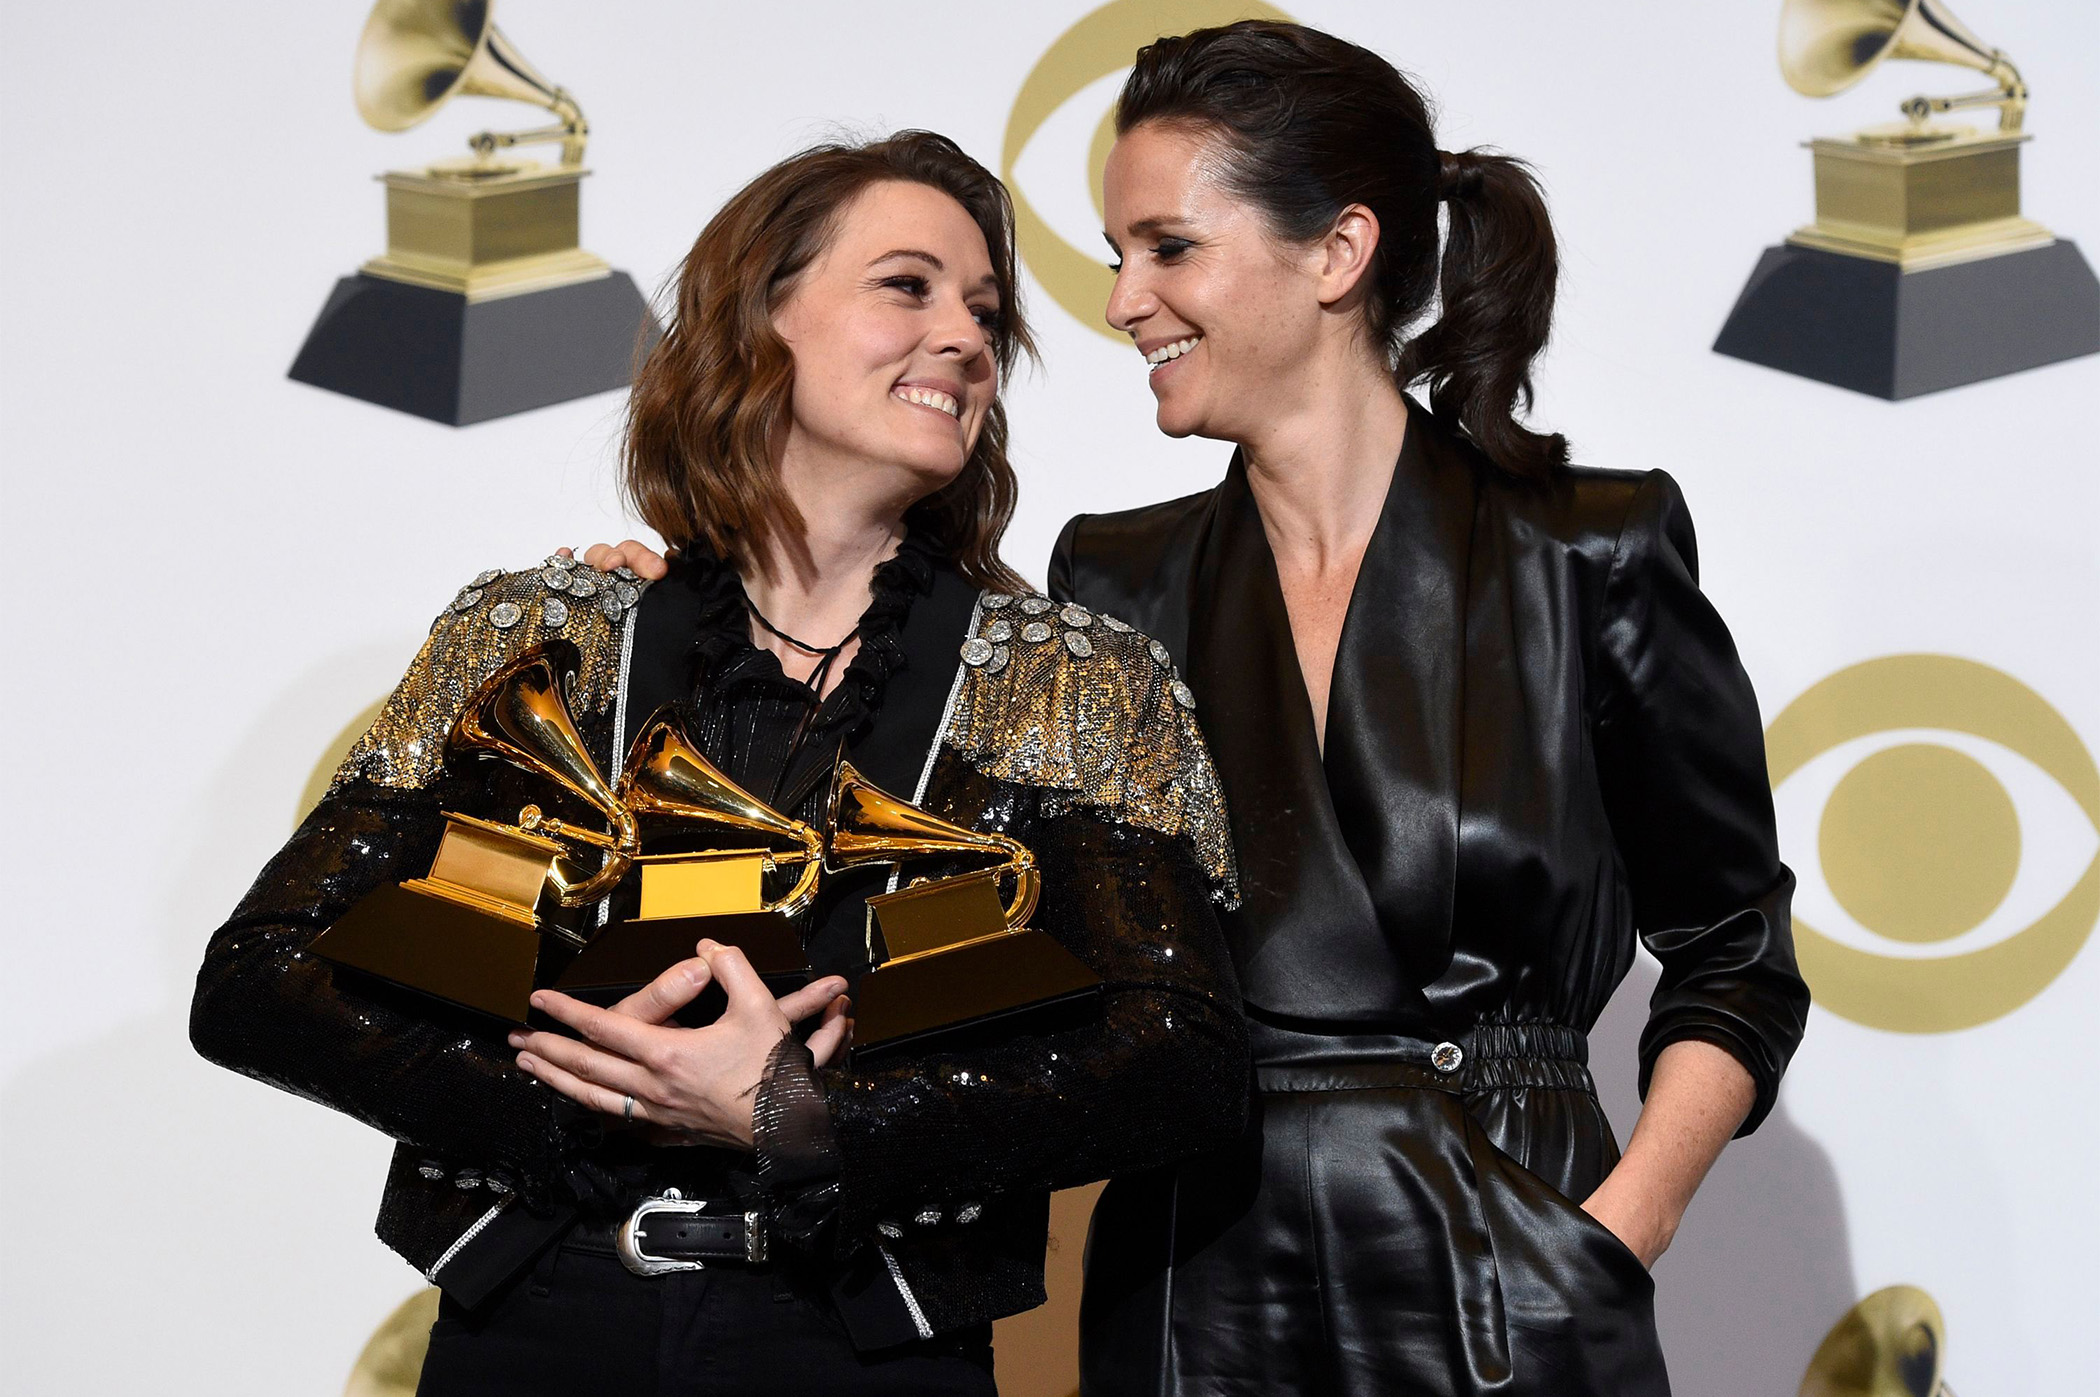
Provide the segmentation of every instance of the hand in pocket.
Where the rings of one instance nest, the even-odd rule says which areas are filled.
[[[1643,1197],[1638,1189],[1623,1182],[1620,1172],[1616,1170],[1581,1204],[1581,1209],[1613,1235],[1647,1268],[1651,1268],[1669,1244],[1674,1231],[1652,1200]]]

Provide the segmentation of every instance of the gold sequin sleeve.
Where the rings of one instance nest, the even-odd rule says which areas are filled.
[[[418,789],[432,784],[443,771],[445,738],[476,690],[496,670],[537,643],[558,637],[575,645],[581,657],[570,702],[577,719],[602,714],[617,697],[624,635],[645,582],[625,570],[604,575],[557,555],[536,568],[515,572],[489,569],[462,588],[432,624],[429,637],[365,734],[354,744],[332,779],[331,790],[357,777],[391,788]]]
[[[1222,792],[1194,714],[1195,697],[1174,671],[1168,650],[1114,617],[1040,597],[987,593],[981,598],[966,642],[946,739],[959,755],[990,777],[1061,792],[1061,803],[1187,841],[1209,881],[1215,898],[1229,906],[1237,902],[1237,873]]]

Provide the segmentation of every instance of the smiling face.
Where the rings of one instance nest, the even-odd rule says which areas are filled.
[[[794,383],[782,457],[782,474],[835,488],[853,478],[906,503],[929,496],[956,478],[970,457],[999,389],[991,334],[1002,311],[986,240],[968,212],[949,195],[924,185],[891,179],[869,186],[841,210],[824,252],[800,274],[772,321],[794,356]]]
[[[1104,181],[1106,235],[1120,262],[1105,316],[1112,327],[1134,337],[1157,401],[1157,424],[1164,433],[1245,442],[1293,391],[1326,328],[1321,275],[1323,248],[1284,245],[1270,234],[1258,209],[1227,192],[1206,137],[1186,126],[1157,122],[1141,124],[1119,137],[1108,159]]]

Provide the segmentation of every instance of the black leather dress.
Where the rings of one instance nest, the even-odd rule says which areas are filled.
[[[1809,997],[1794,965],[1788,910],[1793,878],[1778,859],[1758,709],[1725,627],[1698,589],[1692,525],[1670,477],[1571,469],[1542,485],[1502,476],[1461,436],[1414,405],[1394,481],[1359,574],[1334,667],[1324,755],[1319,748],[1271,552],[1240,461],[1215,490],[1129,513],[1073,519],[1052,559],[1050,591],[1127,618],[1184,658],[1223,783],[1241,860],[1243,903],[1224,923],[1242,984],[1260,1093],[1248,1135],[1223,1153],[1110,1185],[1094,1218],[1082,1323],[1083,1391],[1109,1393],[1666,1394],[1648,1274],[1633,1254],[1577,1206],[1619,1158],[1586,1067],[1585,1036],[1632,962],[1636,933],[1663,965],[1640,1050],[1643,1091],[1657,1054],[1672,1041],[1702,1039],[1732,1052],[1757,1082],[1746,1134],[1765,1116],[1803,1027]]]

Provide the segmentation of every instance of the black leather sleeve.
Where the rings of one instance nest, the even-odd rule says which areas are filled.
[[[427,874],[443,828],[439,807],[476,809],[475,792],[455,777],[424,790],[395,791],[358,779],[327,796],[262,872],[227,922],[212,935],[198,978],[191,1019],[191,1042],[210,1061],[346,1113],[436,1158],[479,1166],[515,1181],[530,1202],[555,1198],[569,1122],[580,1117],[557,1106],[558,1096],[516,1068],[501,1026],[447,1016],[443,1008],[359,977],[309,953],[307,946],[362,895],[381,884]]]
[[[1043,898],[1032,921],[1105,979],[1099,1014],[1055,1032],[1019,1032],[966,1050],[931,1051],[868,1071],[827,1071],[825,1085],[838,1148],[842,1235],[852,1239],[878,1224],[937,1208],[945,1214],[1003,1192],[1060,1188],[1158,1165],[1233,1137],[1243,1125],[1250,1071],[1236,987],[1206,880],[1185,845],[1156,833],[1074,812],[1054,819],[1025,818],[1006,827],[1035,851],[1042,871]],[[946,808],[1027,810],[1045,794],[965,771]]]
[[[1803,1033],[1810,995],[1796,968],[1790,921],[1793,874],[1780,862],[1758,705],[1727,629],[1698,586],[1695,538],[1681,492],[1670,476],[1658,471],[1641,484],[1624,523],[1605,588],[1597,650],[1599,685],[1595,724],[1597,762],[1615,836],[1631,882],[1636,927],[1663,969],[1640,1046],[1642,1093],[1662,1048],[1683,1038],[1709,1041],[1737,1056],[1755,1080],[1758,1096],[1739,1133],[1749,1134],[1771,1109],[1781,1077]]]
[[[1076,591],[1075,560],[1078,528],[1089,515],[1074,515],[1059,533],[1048,564],[1045,593],[1060,604],[1077,600]]]

